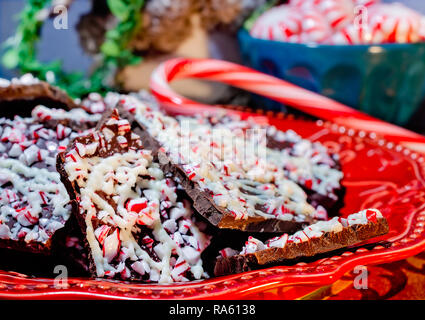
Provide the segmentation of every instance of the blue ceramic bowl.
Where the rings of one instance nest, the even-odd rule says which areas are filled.
[[[280,78],[310,90],[317,92],[382,119],[400,125],[406,125],[418,109],[425,95],[425,43],[409,44],[359,45],[313,45],[289,43],[253,38],[244,28],[237,33],[244,63],[253,68]],[[268,108],[276,108],[276,104],[268,104]]]

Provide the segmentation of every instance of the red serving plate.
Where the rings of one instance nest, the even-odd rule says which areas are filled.
[[[99,279],[70,278],[64,286],[55,285],[54,279],[36,278],[12,272],[0,271],[0,298],[27,299],[247,299],[264,298],[264,292],[276,288],[277,295],[273,298],[279,298],[279,293],[289,286],[300,285],[329,285],[359,265],[378,264],[407,258],[425,250],[425,159],[423,155],[394,142],[386,140],[374,132],[353,129],[330,121],[297,119],[279,114],[268,114],[267,118],[270,124],[284,130],[292,129],[304,137],[316,141],[320,141],[330,149],[340,155],[344,177],[343,184],[346,188],[345,205],[341,212],[342,217],[369,207],[379,208],[388,220],[390,228],[389,234],[374,241],[366,247],[343,250],[314,261],[302,262],[292,266],[281,266],[234,275],[187,283],[168,285],[143,284]],[[243,111],[242,116],[252,115]]]
[[[271,117],[269,122],[282,129],[294,129],[304,137],[321,142],[340,155],[344,178],[343,183],[346,188],[345,205],[341,214],[345,216],[364,208],[371,207],[379,208],[388,219],[390,230],[388,235],[379,239],[384,245],[378,244],[371,249],[360,248],[329,256],[313,262],[271,268],[197,282],[183,284],[165,285],[140,284],[105,280],[77,279],[69,279],[66,288],[57,288],[53,279],[31,278],[24,275],[0,271],[0,298],[68,298],[88,298],[101,299],[108,298],[129,299],[133,298],[152,299],[239,299],[260,297],[261,291],[295,285],[323,285],[330,284],[358,265],[377,264],[406,258],[425,250],[425,181],[424,176],[425,158],[393,143],[376,138],[373,134],[352,130],[327,122],[296,119]]]

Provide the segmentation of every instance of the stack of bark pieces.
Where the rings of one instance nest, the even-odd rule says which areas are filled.
[[[359,243],[388,232],[387,221],[377,209],[364,210],[345,218],[328,218],[328,214],[335,216],[343,201],[342,174],[337,155],[330,154],[325,147],[302,138],[293,131],[282,131],[250,121],[219,115],[173,118],[161,112],[153,99],[145,93],[126,95],[109,93],[104,99],[95,93],[77,103],[59,90],[26,74],[23,78],[0,82],[1,133],[0,142],[0,201],[0,246],[15,250],[21,250],[49,255],[57,247],[65,253],[95,277],[165,283],[188,281],[241,272],[295,261]]]

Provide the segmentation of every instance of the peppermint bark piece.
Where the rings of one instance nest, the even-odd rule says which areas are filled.
[[[9,248],[37,253],[51,253],[52,239],[64,226],[70,215],[70,200],[65,188],[61,182],[60,177],[56,170],[56,156],[59,151],[65,150],[70,140],[76,137],[80,133],[80,129],[95,126],[100,117],[99,115],[90,115],[81,110],[76,109],[72,111],[54,110],[39,106],[32,110],[32,118],[22,118],[16,115],[13,120],[0,117],[0,247]]]
[[[85,250],[80,239],[79,232],[81,231],[75,227],[72,215],[64,227],[56,231],[52,238],[51,250],[51,254],[40,254],[36,252],[17,250],[12,250],[4,248],[0,248],[0,270],[22,273],[32,277],[38,277],[51,278],[58,265],[66,267],[68,276],[71,277],[85,277],[90,276],[87,269],[88,263],[87,263]]]
[[[343,204],[344,188],[341,184],[343,176],[339,162],[339,155],[330,153],[325,146],[319,143],[304,139],[292,130],[281,131],[274,126],[259,124],[249,119],[243,120],[236,116],[229,116],[224,114],[206,117],[197,117],[198,121],[216,130],[225,129],[231,130],[234,134],[248,138],[252,136],[260,141],[264,141],[267,148],[265,147],[267,160],[282,168],[287,178],[300,186],[306,193],[308,197],[308,202],[316,208],[320,206],[324,207],[331,215],[336,215]],[[251,135],[254,131],[255,135]]]
[[[65,92],[58,88],[53,86],[48,83],[35,78],[30,74],[26,74],[19,78],[15,78],[10,81],[5,79],[0,79],[0,107],[2,116],[13,118],[14,115],[18,114],[22,116],[29,116],[32,108],[38,105],[44,105],[50,107],[59,108],[67,110],[79,107]]]
[[[217,227],[252,232],[294,232],[318,218],[327,216],[324,208],[315,208],[307,202],[307,196],[300,186],[285,177],[284,169],[263,157],[267,151],[264,146],[255,144],[255,139],[246,140],[244,136],[237,135],[230,128],[219,128],[215,131],[211,126],[195,118],[173,118],[153,109],[134,97],[128,96],[119,96],[116,100],[120,110],[127,111],[124,117],[132,119],[134,130],[139,130],[143,142],[156,152],[163,170],[175,177],[193,201],[195,209],[210,222]]]
[[[220,253],[215,265],[214,274],[217,276],[244,272],[271,266],[285,264],[300,258],[312,257],[317,255],[357,244],[369,239],[387,234],[389,229],[387,221],[380,211],[375,209],[367,209],[355,214],[350,215],[346,219],[335,217],[328,221],[321,221],[291,235],[285,234],[269,239],[265,243],[252,237],[248,238],[242,251],[238,252],[229,248],[223,249]]]
[[[151,152],[143,147],[139,136],[132,132],[129,122],[119,118],[118,111],[114,110],[99,125],[96,131],[86,136],[76,138],[65,152],[58,154],[57,167],[70,195],[78,204],[73,211],[84,234],[88,248],[92,274],[98,277],[166,283],[185,281],[203,278],[207,276],[204,272],[200,255],[209,243],[209,237],[199,230],[193,218],[190,203],[186,201],[179,201],[176,192],[176,186],[172,179],[166,178],[158,163],[154,162]]]
[[[345,188],[341,182],[344,176],[339,162],[339,155],[330,153],[324,145],[304,139],[292,130],[281,131],[272,126],[267,128],[267,145],[270,150],[270,157],[276,164],[280,164],[284,170],[288,178],[300,185],[307,194],[309,202],[315,207],[322,206],[327,210],[329,216],[336,216],[344,203]]]

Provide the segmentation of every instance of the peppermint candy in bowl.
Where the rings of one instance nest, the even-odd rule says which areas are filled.
[[[353,19],[354,15],[354,9],[355,3],[351,0],[290,0],[290,5],[300,10],[302,14],[306,13],[308,14],[313,11],[323,16],[330,28],[329,31],[330,32],[334,29],[338,29],[346,25]],[[304,30],[305,33],[309,31]]]
[[[244,63],[258,70],[278,77],[310,90],[320,93],[379,118],[407,127],[419,110],[420,104],[425,95],[423,88],[425,76],[425,19],[422,14],[399,3],[382,3],[378,0],[291,0],[288,4],[272,7],[260,15],[240,30],[238,37]],[[269,108],[276,109],[282,107],[266,100],[262,102]]]
[[[302,16],[297,8],[288,6],[282,6],[280,7],[273,8],[260,17],[252,28],[251,33],[254,37],[263,38],[274,40],[294,42],[298,42],[298,36],[301,32],[302,28]]]

